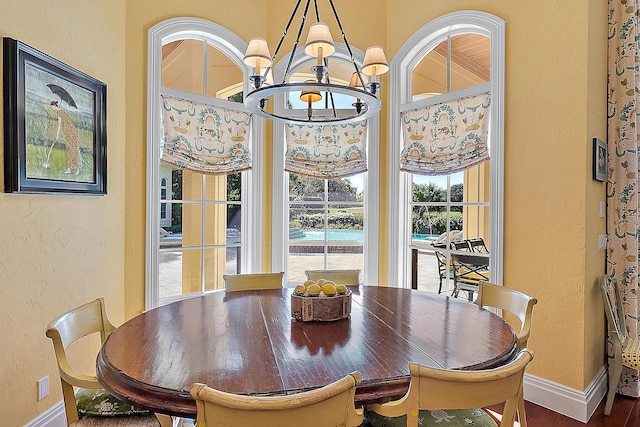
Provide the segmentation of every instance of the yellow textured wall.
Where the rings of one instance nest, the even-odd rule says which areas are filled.
[[[232,3],[221,0],[195,0],[183,3],[172,0],[135,1],[59,0],[55,2],[0,0],[0,34],[21,40],[101,80],[108,84],[108,196],[100,197],[0,195],[0,216],[4,238],[0,242],[0,343],[0,382],[13,385],[0,393],[0,409],[3,425],[22,425],[61,400],[51,345],[43,330],[50,319],[69,308],[103,294],[115,324],[138,313],[144,308],[147,30],[158,22],[176,16],[196,16],[220,23],[246,40],[261,35],[275,47],[294,2],[290,0],[238,0]],[[374,43],[384,46],[389,60],[415,31],[436,17],[455,10],[474,9],[486,11],[507,20],[506,108],[505,121],[505,284],[539,297],[530,344],[537,354],[529,373],[584,391],[603,363],[604,320],[595,284],[604,269],[604,252],[596,252],[596,235],[604,232],[604,220],[598,217],[598,202],[604,199],[604,186],[591,180],[591,137],[606,135],[606,2],[591,0],[516,2],[509,0],[372,0],[364,7],[356,2],[336,1],[350,43],[361,48]],[[383,285],[387,276],[387,239],[388,105],[382,105],[379,274]],[[264,269],[270,265],[270,126],[266,127],[265,151]],[[51,375],[51,396],[36,403],[36,379]],[[389,74],[382,77],[382,99],[389,99]]]
[[[111,320],[118,325],[124,320],[124,218],[125,164],[124,19],[125,0],[100,1],[96,0],[26,0],[22,1],[0,0],[0,35],[20,40],[102,81],[107,84],[108,196],[21,195],[0,193],[0,325],[0,383],[4,385],[0,390],[0,424],[4,426],[21,426],[60,401],[62,397],[51,341],[45,336],[45,328],[49,321],[65,311],[99,296],[105,296]],[[50,396],[37,402],[36,381],[46,375],[50,375]]]

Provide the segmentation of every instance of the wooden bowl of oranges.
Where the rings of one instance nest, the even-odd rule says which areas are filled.
[[[301,285],[297,285],[291,297],[291,314],[294,319],[305,321],[333,321],[349,317],[351,310],[351,291],[343,284],[337,284],[331,281],[322,279],[315,281],[308,281]]]

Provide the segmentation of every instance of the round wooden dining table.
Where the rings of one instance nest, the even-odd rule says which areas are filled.
[[[409,361],[443,369],[483,369],[502,365],[514,357],[517,350],[515,333],[504,320],[487,310],[462,300],[417,290],[370,286],[352,287],[351,313],[349,318],[330,322],[298,321],[291,317],[291,288],[270,290],[229,292],[217,291],[156,308],[135,317],[118,327],[108,338],[99,352],[97,360],[97,375],[104,387],[118,397],[134,405],[164,414],[195,418],[197,406],[188,391],[196,381],[226,392],[258,396],[291,394],[327,385],[353,371],[360,371],[363,380],[356,390],[356,405],[387,401],[401,397],[409,387]]]

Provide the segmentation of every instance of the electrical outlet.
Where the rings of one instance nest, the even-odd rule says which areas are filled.
[[[606,250],[607,246],[607,235],[605,234],[603,235],[599,235],[598,238],[598,251],[601,251]]]
[[[48,396],[49,392],[49,376],[47,375],[37,381],[38,399],[38,401],[43,399]]]

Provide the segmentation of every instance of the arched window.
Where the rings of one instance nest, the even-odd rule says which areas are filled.
[[[310,178],[285,171],[285,125],[274,121],[273,210],[273,246],[272,271],[287,271],[287,280],[291,282],[304,281],[304,269],[362,269],[361,281],[365,283],[377,283],[378,231],[378,191],[367,191],[379,187],[379,117],[372,117],[367,124],[366,147],[367,171],[344,178],[327,180]],[[330,57],[333,83],[349,84],[353,69],[350,55],[344,43],[335,43],[336,52]],[[294,56],[291,68],[290,80],[304,81],[311,78],[309,70],[314,60],[303,53],[302,48]],[[274,109],[296,108],[306,109],[295,97],[286,100],[282,94],[274,98]],[[285,55],[274,67],[274,81],[281,82],[289,55]],[[365,54],[354,46],[350,46],[357,63],[362,63]],[[314,108],[330,108],[329,105],[318,102]],[[334,99],[336,108],[340,108],[340,99]]]
[[[179,131],[200,117],[185,115],[184,123],[178,122],[175,114],[167,119],[162,113],[167,110],[167,99],[178,99],[186,105],[206,106],[244,114],[243,93],[248,90],[247,80],[248,70],[242,61],[247,44],[230,31],[212,22],[195,18],[175,18],[161,22],[149,30],[147,162],[147,230],[146,305],[147,309],[183,296],[223,287],[222,275],[260,271],[261,254],[260,231],[261,219],[260,168],[260,144],[254,143],[262,138],[262,121],[253,119],[250,134],[251,170],[227,175],[213,175],[161,162],[162,147],[165,143],[163,124]],[[171,224],[161,229],[159,222],[164,211]],[[166,176],[166,184],[158,187],[159,176]],[[202,124],[199,129],[209,132],[208,127]],[[215,111],[210,117],[217,117]]]
[[[469,246],[468,242],[474,239],[482,239],[489,251],[479,256],[487,259],[483,274],[493,282],[502,283],[503,160],[504,47],[505,21],[492,15],[477,11],[459,11],[437,18],[420,29],[405,43],[391,63],[391,114],[390,133],[392,146],[390,155],[389,252],[389,284],[394,286],[428,288],[437,291],[453,291],[456,280],[461,283],[454,272],[458,256],[479,248]],[[437,106],[445,106],[480,94],[489,96],[487,142],[489,159],[466,168],[449,173],[426,168],[419,173],[401,172],[400,167],[405,146],[401,114],[411,111],[437,111]],[[435,140],[434,133],[439,131],[440,123],[432,116],[433,131],[426,130],[423,137]],[[427,262],[429,268],[420,268]],[[463,242],[454,246],[454,241]]]

